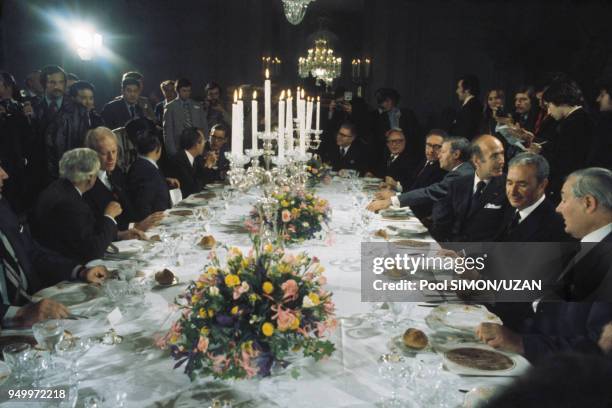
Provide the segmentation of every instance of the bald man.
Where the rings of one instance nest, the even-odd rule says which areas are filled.
[[[505,176],[503,172],[504,162],[504,149],[502,144],[496,137],[489,135],[482,135],[473,141],[471,147],[472,153],[471,160],[475,168],[475,174],[461,177],[456,179],[449,189],[449,194],[435,204],[432,216],[433,221],[432,234],[437,241],[468,242],[492,241],[501,228],[504,212],[509,205],[505,192]]]

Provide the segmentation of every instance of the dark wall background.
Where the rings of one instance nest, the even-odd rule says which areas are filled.
[[[155,90],[162,79],[189,76],[199,92],[206,81],[215,80],[226,86],[249,83],[262,85],[261,55],[275,55],[283,60],[282,74],[274,83],[284,86],[304,84],[297,76],[297,59],[311,45],[305,40],[322,25],[337,35],[336,53],[343,57],[343,76],[338,83],[350,87],[350,60],[355,57],[370,56],[373,60],[373,73],[366,95],[371,102],[373,90],[381,86],[395,87],[402,95],[402,105],[412,107],[427,126],[436,126],[443,110],[456,105],[454,90],[457,76],[470,71],[480,77],[483,89],[499,85],[510,92],[521,83],[536,81],[545,71],[566,71],[580,82],[589,97],[593,97],[595,79],[612,71],[612,23],[612,1],[489,1],[328,0],[316,0],[309,8],[305,20],[298,26],[291,26],[284,17],[280,0],[107,0],[103,1],[3,0],[2,4],[0,66],[16,75],[20,81],[27,71],[48,63],[62,64],[70,71],[97,84],[97,106],[118,93],[120,73],[134,68],[145,75],[145,94]],[[114,52],[112,57],[86,62],[78,61],[50,19],[55,14],[90,21],[104,34],[105,44]]]

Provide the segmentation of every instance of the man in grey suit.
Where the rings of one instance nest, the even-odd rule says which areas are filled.
[[[440,167],[448,172],[441,181],[437,182],[425,187],[412,190],[396,195],[392,192],[388,191],[382,191],[376,194],[376,199],[368,205],[368,209],[372,211],[376,211],[387,208],[393,205],[397,207],[416,206],[434,203],[444,197],[447,193],[450,185],[456,178],[474,173],[474,169],[469,160],[470,156],[470,142],[465,138],[449,137],[444,140],[439,155],[439,161]]]
[[[178,97],[167,104],[163,116],[164,142],[167,156],[175,155],[180,149],[180,135],[184,129],[194,127],[199,128],[205,135],[208,128],[206,116],[206,112],[201,104],[191,99],[191,94],[192,84],[188,79],[182,78],[176,81],[176,90]]]

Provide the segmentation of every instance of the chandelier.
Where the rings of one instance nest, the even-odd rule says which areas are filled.
[[[298,72],[301,78],[307,78],[310,74],[316,79],[318,84],[321,81],[325,82],[327,86],[331,86],[334,79],[340,76],[342,59],[334,56],[334,50],[327,47],[327,40],[318,38],[315,42],[315,49],[309,49],[307,57],[300,57],[298,61]]]
[[[291,24],[296,25],[300,24],[304,17],[309,3],[310,3],[316,0],[282,0],[285,15],[287,19]]]

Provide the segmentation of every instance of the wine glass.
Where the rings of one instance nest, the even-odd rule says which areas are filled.
[[[30,344],[24,343],[12,343],[3,348],[3,355],[5,363],[9,366],[17,384],[21,384],[25,373],[28,367],[28,363],[31,351],[32,350]]]
[[[80,338],[65,338],[56,345],[56,350],[58,355],[70,361],[70,371],[77,382],[79,378],[78,367],[78,361],[92,346],[92,342],[90,338]]]
[[[51,368],[54,368],[53,358],[55,355],[55,346],[64,338],[64,325],[62,320],[54,319],[49,319],[38,322],[31,326],[35,338],[39,344],[45,347],[49,351]]]
[[[401,321],[400,317],[404,312],[406,308],[406,302],[387,302],[389,313],[391,316],[391,321],[386,323],[387,328],[389,328],[393,330],[397,330],[400,326]]]
[[[390,396],[381,400],[379,404],[383,407],[405,407],[409,406],[408,402],[399,398],[397,390],[404,385],[405,381],[410,375],[410,370],[404,358],[400,355],[396,353],[382,354],[378,360],[378,372],[382,379],[389,382],[391,390]]]

